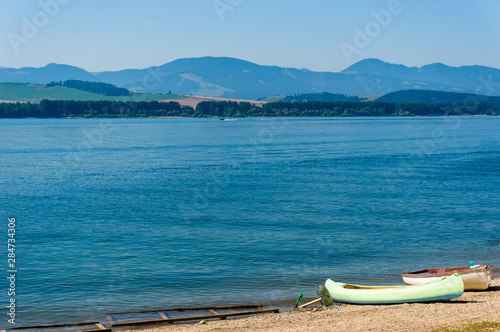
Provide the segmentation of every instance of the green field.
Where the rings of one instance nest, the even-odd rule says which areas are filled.
[[[135,93],[131,96],[107,96],[65,87],[54,87],[48,88],[42,84],[16,83],[0,83],[0,100],[9,101],[29,102],[36,103],[43,99],[56,100],[101,101],[99,100],[119,101],[125,101],[144,102],[165,100],[172,99],[183,99],[183,96],[168,94],[151,94]]]

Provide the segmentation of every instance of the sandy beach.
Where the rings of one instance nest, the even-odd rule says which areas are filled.
[[[19,103],[17,102],[22,103],[26,103],[26,101],[9,100],[0,100],[0,103]]]
[[[456,329],[478,323],[493,322],[483,331],[500,331],[500,278],[493,279],[490,287],[487,291],[466,292],[459,298],[447,302],[403,304],[399,305],[335,305],[331,307],[318,306],[317,309],[302,309],[298,311],[289,311],[276,314],[269,314],[243,318],[218,321],[209,321],[204,324],[188,324],[147,326],[132,328],[113,329],[118,331],[137,332],[192,331],[333,331],[444,331],[448,328]]]
[[[252,104],[254,104],[258,107],[263,107],[261,106],[267,102],[262,101],[248,100],[239,99],[221,98],[213,97],[191,96],[186,96],[186,98],[178,99],[170,99],[159,101],[162,102],[177,102],[182,106],[190,106],[194,108],[201,102],[204,101],[223,101],[244,102],[248,102]]]

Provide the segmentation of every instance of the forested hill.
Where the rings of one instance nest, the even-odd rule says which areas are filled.
[[[429,104],[436,103],[500,103],[500,97],[472,94],[425,90],[400,90],[402,91],[392,92],[387,94],[377,99],[377,101],[383,102],[396,103],[408,102]]]
[[[106,83],[75,80],[67,80],[65,81],[60,81],[58,82],[54,81],[47,84],[46,87],[51,88],[49,87],[62,86],[99,94],[107,96],[130,96],[131,94],[129,90],[124,88],[120,88],[115,85]]]

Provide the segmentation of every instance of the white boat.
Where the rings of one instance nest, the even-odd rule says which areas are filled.
[[[406,272],[402,274],[404,282],[409,285],[418,285],[430,282],[445,277],[452,275],[453,273],[457,273],[462,277],[464,284],[464,290],[484,290],[488,288],[492,277],[492,265],[475,265],[470,267],[435,268],[411,272]]]

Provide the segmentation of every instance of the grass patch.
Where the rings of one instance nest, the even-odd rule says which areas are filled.
[[[130,96],[107,96],[103,95],[60,86],[48,88],[43,84],[15,83],[0,83],[0,100],[27,102],[38,102],[43,99],[56,100],[98,101],[106,100],[111,101],[125,101],[142,102],[157,101],[171,99],[183,99],[183,96],[168,94],[159,94],[135,93]]]
[[[433,331],[435,332],[470,332],[475,331],[482,332],[489,331],[487,332],[496,331],[500,331],[500,322],[494,322],[487,321],[483,322],[477,323],[472,323],[472,322],[460,327],[447,328],[438,330]]]

